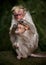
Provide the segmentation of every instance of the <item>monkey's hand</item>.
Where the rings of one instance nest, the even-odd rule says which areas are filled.
[[[17,29],[17,25],[15,23],[9,33],[10,34],[15,34],[15,30]]]

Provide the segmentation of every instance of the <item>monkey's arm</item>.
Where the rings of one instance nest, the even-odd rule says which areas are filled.
[[[14,17],[14,15],[12,15],[11,26],[10,25],[10,30],[12,30],[14,24],[17,24],[17,22]]]
[[[17,30],[17,25],[15,23],[10,31],[9,35],[10,33],[10,35],[14,35],[15,33],[16,28]]]

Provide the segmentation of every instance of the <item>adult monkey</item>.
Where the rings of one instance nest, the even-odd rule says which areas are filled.
[[[12,23],[11,23],[11,27],[10,27],[10,39],[11,39],[12,45],[15,50],[15,47],[18,47],[16,49],[17,54],[19,55],[17,57],[18,59],[21,59],[21,56],[22,58],[25,58],[31,55],[32,56],[36,57],[38,56],[41,57],[41,55],[38,55],[38,54],[32,54],[32,52],[34,52],[34,50],[36,50],[38,48],[38,34],[36,28],[33,22],[33,20],[32,20],[31,16],[28,11],[26,11],[26,9],[23,6],[15,6],[12,8],[13,15],[12,15]],[[25,24],[26,21],[26,24],[30,27],[30,32],[27,33],[25,34],[25,33],[23,34],[26,35],[25,37],[21,34],[26,31],[24,29],[19,29],[19,31],[17,32],[17,34],[14,33],[15,31],[14,31],[15,29],[14,29],[14,23],[16,25],[19,23],[19,21],[23,21],[24,23]],[[23,45],[23,43],[22,42],[24,42],[24,44],[27,43],[26,45]],[[20,25],[20,28],[21,28],[22,25]],[[20,35],[17,35],[17,34],[20,34]],[[30,50],[29,50],[29,47],[30,47]],[[29,34],[31,32],[31,34]],[[28,39],[30,39],[29,41]],[[26,38],[28,38],[26,39]],[[30,46],[30,45],[32,45]],[[25,22],[24,21],[25,21]],[[28,36],[27,36],[28,35]],[[27,36],[27,37],[26,37]],[[28,41],[27,41],[28,40]],[[29,52],[30,52],[30,53]]]

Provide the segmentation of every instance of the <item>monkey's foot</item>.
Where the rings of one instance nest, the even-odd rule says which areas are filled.
[[[20,61],[21,57],[22,56],[17,56],[17,60],[18,58]]]

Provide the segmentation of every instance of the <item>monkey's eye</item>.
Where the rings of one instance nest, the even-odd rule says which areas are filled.
[[[15,17],[18,16],[22,15],[20,14],[14,14]]]

